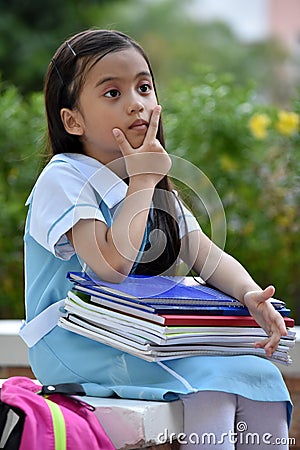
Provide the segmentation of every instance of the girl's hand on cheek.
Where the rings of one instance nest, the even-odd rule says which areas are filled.
[[[270,301],[274,294],[275,290],[274,286],[268,286],[267,288],[261,291],[255,291],[247,292],[244,297],[244,302],[250,313],[261,327],[265,330],[269,337],[262,341],[255,344],[256,347],[260,347],[265,349],[267,356],[271,356],[278,346],[281,336],[285,336],[287,332],[283,319],[279,312],[275,310]]]
[[[122,131],[118,129],[113,129],[113,133],[116,140],[125,160],[127,173],[130,178],[134,177],[138,177],[154,186],[167,174],[171,167],[171,161],[169,156],[157,138],[156,139],[160,119],[161,108],[158,104],[154,109],[152,113],[147,132],[142,145],[138,148],[133,148]]]

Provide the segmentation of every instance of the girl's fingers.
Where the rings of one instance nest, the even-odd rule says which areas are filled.
[[[112,131],[116,141],[121,151],[124,156],[129,155],[133,153],[133,149],[127,140],[123,132],[117,128],[114,128]]]
[[[268,300],[273,297],[275,293],[275,289],[274,286],[270,285],[261,291],[249,291],[245,294],[244,299],[246,302],[248,298],[249,299],[253,299],[254,295],[256,297],[256,301],[258,301],[258,303],[262,303]]]
[[[277,348],[279,343],[279,340],[280,338],[274,336],[271,337],[265,340],[256,342],[255,345],[256,348],[264,348],[265,351],[267,356],[270,357],[271,357],[274,352]]]
[[[280,332],[277,330],[269,333],[269,337],[263,340],[259,341],[255,343],[255,347],[257,347],[264,348],[266,352],[267,356],[271,356],[273,352],[277,349],[281,336]]]
[[[271,285],[267,287],[263,290],[263,296],[265,300],[269,300],[268,299],[273,297],[275,293],[275,289],[274,286]]]
[[[286,327],[283,318],[279,312],[275,310],[275,309],[269,300],[274,296],[275,290],[274,286],[270,285],[262,291],[247,292],[245,300],[251,313],[262,328],[265,330],[269,337],[255,344],[256,347],[264,348],[267,356],[271,356],[278,346],[281,336],[287,335]]]
[[[161,112],[161,106],[157,105],[153,110],[149,124],[147,132],[145,138],[144,143],[148,143],[156,139],[159,124],[159,120]]]

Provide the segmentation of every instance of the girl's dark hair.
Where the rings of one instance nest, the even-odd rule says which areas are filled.
[[[83,146],[78,136],[70,134],[65,130],[60,114],[61,108],[75,108],[86,77],[91,67],[107,54],[131,48],[136,49],[145,59],[152,77],[154,89],[157,96],[153,74],[150,63],[142,47],[130,37],[118,31],[106,30],[88,30],[77,34],[61,45],[56,52],[50,64],[46,75],[44,91],[48,131],[49,146],[53,155],[61,153],[84,153]],[[161,255],[151,261],[143,262],[143,257],[138,265],[135,272],[139,274],[162,274],[174,264],[178,256],[180,248],[179,230],[176,218],[175,206],[176,198],[172,195],[173,187],[169,178],[165,176],[157,185],[154,193],[153,200],[152,229],[162,230],[166,238],[166,245]],[[165,143],[162,122],[160,118],[157,138],[165,148]]]

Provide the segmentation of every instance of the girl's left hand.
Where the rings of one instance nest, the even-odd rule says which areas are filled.
[[[254,347],[259,347],[264,348],[268,357],[271,356],[278,346],[281,336],[286,336],[287,332],[283,318],[278,311],[277,312],[270,301],[275,293],[275,289],[273,286],[269,286],[261,291],[259,290],[247,292],[244,296],[244,303],[247,308],[258,324],[265,330],[269,337],[262,341],[256,343]]]

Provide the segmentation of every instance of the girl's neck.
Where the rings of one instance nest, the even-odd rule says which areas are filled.
[[[127,178],[128,176],[126,169],[125,161],[123,157],[120,157],[108,162],[100,161],[103,164],[111,170],[123,180]]]
[[[128,175],[126,171],[126,167],[124,158],[119,154],[114,157],[111,156],[113,155],[109,155],[111,157],[107,157],[108,155],[103,155],[99,156],[98,152],[97,154],[91,153],[93,152],[84,151],[84,154],[98,161],[102,164],[109,168],[111,170],[122,179],[124,179],[128,177]]]

